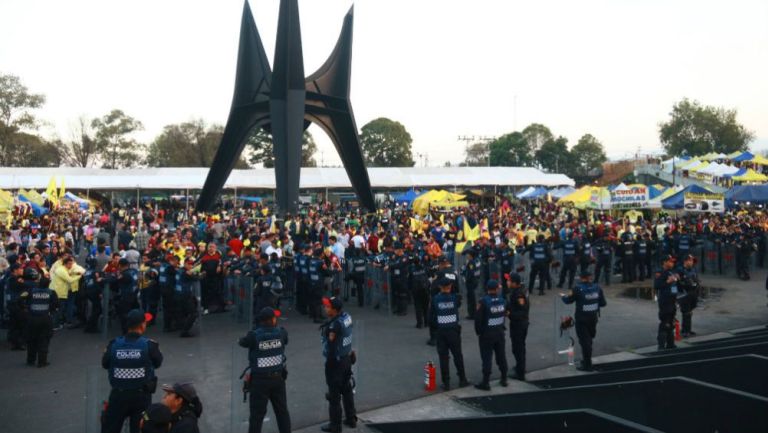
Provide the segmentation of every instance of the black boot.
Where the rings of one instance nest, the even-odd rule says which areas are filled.
[[[507,371],[505,371],[501,373],[500,384],[500,386],[505,387],[509,386],[508,385],[507,375]]]
[[[47,366],[51,364],[47,361],[47,352],[39,352],[38,355],[38,359],[37,366],[38,368],[42,368]]]
[[[469,385],[470,384],[465,375],[460,375],[459,386],[460,387],[465,387]]]
[[[326,432],[336,433],[340,433],[341,431],[341,426],[334,426],[329,423],[322,426],[321,427],[321,431]]]
[[[482,382],[479,383],[475,385],[475,388],[480,390],[489,391],[490,391],[489,376],[484,374]]]
[[[348,427],[353,429],[356,428],[358,419],[356,416],[351,417],[353,418],[348,418],[343,421],[343,424]]]
[[[27,355],[27,359],[26,364],[29,366],[35,366],[36,357],[36,353],[34,352],[30,352],[28,351]]]

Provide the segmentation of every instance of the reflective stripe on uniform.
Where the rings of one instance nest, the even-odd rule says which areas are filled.
[[[114,378],[119,379],[140,379],[146,377],[146,372],[144,368],[114,368]]]
[[[457,319],[455,314],[450,314],[452,315],[438,316],[437,318],[438,324],[447,324],[456,323]]]
[[[275,355],[277,356],[263,357],[257,359],[257,364],[258,368],[266,368],[273,367],[278,365],[282,365],[283,361],[283,355]]]

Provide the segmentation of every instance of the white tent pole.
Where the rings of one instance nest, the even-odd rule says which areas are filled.
[[[189,208],[189,188],[186,188],[185,197],[185,213],[188,215],[186,215],[188,218]]]

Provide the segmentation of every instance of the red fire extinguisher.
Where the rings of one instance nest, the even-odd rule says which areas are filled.
[[[432,361],[428,361],[424,367],[424,382],[426,391],[434,391],[436,388],[436,371],[434,365]]]
[[[674,323],[675,331],[675,341],[681,341],[682,339],[680,326],[680,322],[677,320],[676,319]]]

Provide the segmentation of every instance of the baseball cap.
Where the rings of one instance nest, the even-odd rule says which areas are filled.
[[[259,321],[263,321],[271,319],[275,317],[280,317],[282,313],[278,310],[274,309],[270,307],[265,307],[260,310],[260,311],[258,315],[258,319]]]
[[[137,309],[133,309],[127,314],[126,319],[126,324],[128,328],[135,327],[144,323],[152,320],[153,316],[151,313],[146,313],[141,310]]]
[[[162,391],[174,393],[181,397],[188,403],[193,403],[197,396],[196,390],[191,383],[174,383],[173,385],[165,384],[162,387]]]
[[[498,289],[499,285],[497,280],[493,279],[490,279],[486,284],[486,289],[489,290],[493,290]]]
[[[343,306],[343,303],[341,299],[337,297],[333,297],[329,298],[328,297],[324,297],[322,303],[326,306],[330,306],[336,310],[341,310]]]

